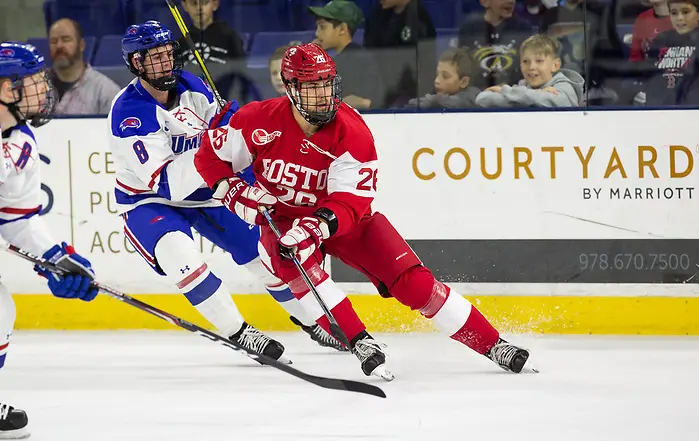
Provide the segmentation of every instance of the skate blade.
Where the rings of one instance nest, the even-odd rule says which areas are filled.
[[[395,379],[395,375],[384,365],[386,364],[384,364],[377,366],[371,373],[371,374],[389,382],[394,380]]]
[[[30,433],[25,426],[24,428],[5,432],[0,432],[0,440],[8,440],[25,439],[30,437]]]
[[[536,374],[540,373],[539,369],[530,362],[531,356],[525,363],[520,373],[532,373]]]
[[[290,359],[283,355],[276,361],[277,361],[283,364],[290,365],[294,363],[290,360]],[[263,366],[266,366],[266,364],[261,361],[257,359],[255,361],[259,364]]]
[[[290,365],[293,364],[292,360],[283,355],[277,360],[280,362],[284,364]]]

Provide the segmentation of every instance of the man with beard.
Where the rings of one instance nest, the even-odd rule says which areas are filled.
[[[50,56],[53,61],[52,72],[52,82],[56,90],[58,101],[55,111],[57,115],[94,114],[107,114],[113,99],[121,88],[109,78],[93,69],[90,65],[83,60],[85,45],[80,25],[75,21],[67,18],[56,21],[51,27],[49,33]]]

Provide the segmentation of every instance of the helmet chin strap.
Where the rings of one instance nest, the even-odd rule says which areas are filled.
[[[160,91],[168,91],[172,90],[176,88],[178,83],[176,76],[172,75],[168,76],[154,79],[151,79],[145,76],[143,77],[145,81],[149,84],[154,88]]]

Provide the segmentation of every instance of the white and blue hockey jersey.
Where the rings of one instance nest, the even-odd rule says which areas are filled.
[[[0,236],[6,241],[36,255],[41,256],[56,244],[43,221],[38,215],[41,209],[41,188],[40,159],[34,135],[28,125],[20,124],[2,133],[2,145],[3,151],[0,174]]]
[[[114,156],[116,172],[115,197],[119,213],[125,212],[139,205],[147,203],[157,203],[181,207],[205,207],[220,206],[220,202],[211,199],[212,192],[207,186],[195,168],[193,159],[205,129],[218,109],[212,93],[202,80],[190,73],[183,72],[177,87],[179,98],[174,108],[167,109],[159,103],[143,88],[138,79],[134,80],[115,97],[108,117],[109,143]]]

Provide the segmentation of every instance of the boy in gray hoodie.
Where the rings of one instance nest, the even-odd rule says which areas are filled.
[[[520,66],[524,79],[514,86],[504,85],[491,87],[480,93],[476,99],[476,105],[483,107],[576,107],[581,105],[584,84],[584,80],[577,72],[567,69],[561,69],[560,46],[556,39],[543,34],[536,34],[524,41],[520,48]]]
[[[434,84],[435,94],[427,94],[423,97],[411,99],[405,107],[410,107],[452,109],[476,107],[475,100],[481,89],[469,86],[473,75],[475,62],[468,48],[446,49],[439,57]]]

